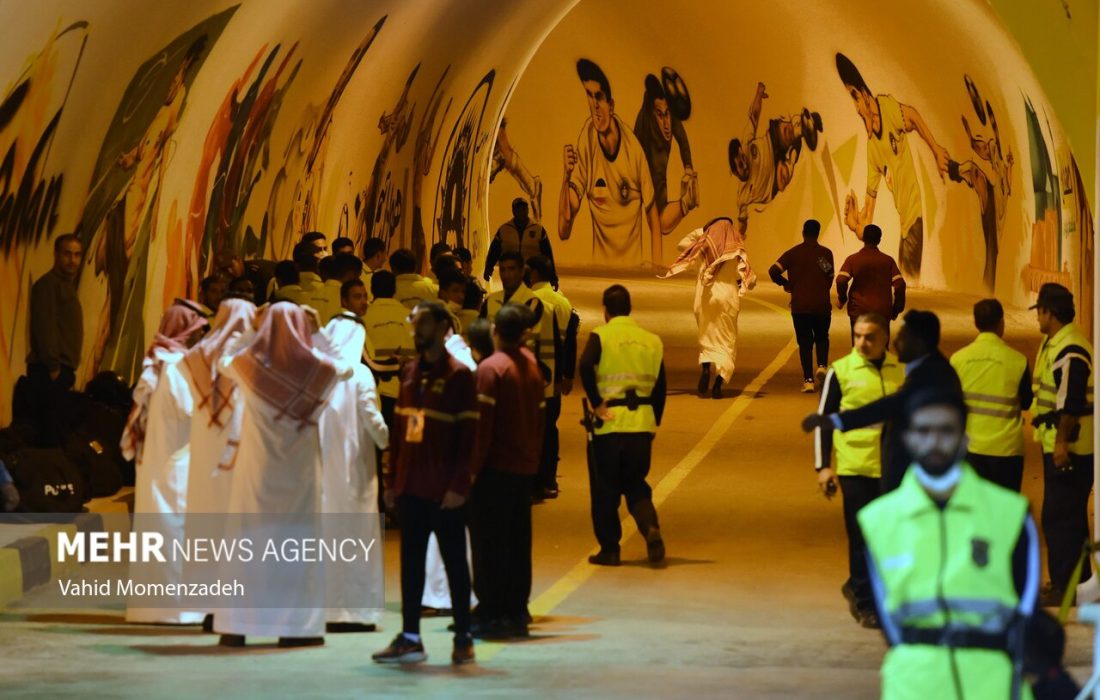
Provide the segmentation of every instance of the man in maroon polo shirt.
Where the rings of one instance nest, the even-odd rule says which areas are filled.
[[[836,280],[838,296],[838,308],[843,308],[847,303],[852,331],[852,341],[854,346],[854,325],[857,318],[864,313],[875,313],[891,320],[897,319],[905,307],[906,284],[894,259],[878,249],[883,234],[879,226],[869,223],[863,230],[864,247],[858,252],[849,256],[844,262]]]
[[[497,351],[479,364],[476,377],[480,412],[474,467],[475,479],[471,495],[471,534],[473,542],[474,582],[479,603],[473,623],[473,635],[479,637],[527,636],[527,604],[532,582],[532,548],[531,499],[533,483],[540,461],[545,406],[543,376],[535,356],[522,342],[525,330],[533,323],[533,314],[526,306],[510,303],[504,305],[495,317],[493,333]]]
[[[403,630],[388,647],[371,657],[378,663],[418,663],[427,659],[419,632],[421,605],[424,588],[427,544],[433,531],[436,535],[449,582],[455,631],[452,660],[456,665],[474,661],[473,643],[470,634],[470,573],[466,562],[465,504],[471,481],[471,465],[476,441],[477,399],[474,374],[446,351],[445,338],[451,327],[451,315],[439,301],[428,301],[417,304],[411,317],[418,360],[407,363],[402,374],[391,439],[392,469],[386,480],[386,507],[398,506],[401,525],[401,577]]]

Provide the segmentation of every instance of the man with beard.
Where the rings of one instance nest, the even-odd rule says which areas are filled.
[[[882,667],[882,698],[1016,698],[1032,696],[1021,677],[1024,629],[1035,610],[1039,580],[1039,543],[1035,524],[1028,514],[1028,499],[979,477],[965,461],[966,404],[957,392],[930,389],[909,396],[904,405],[904,442],[915,461],[898,488],[864,508],[857,516],[867,544],[873,588],[889,649]]]

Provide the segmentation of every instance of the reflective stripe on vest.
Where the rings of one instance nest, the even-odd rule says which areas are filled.
[[[625,397],[628,390],[633,389],[641,399],[651,396],[659,374],[663,355],[663,346],[659,337],[643,329],[629,317],[620,316],[612,319],[606,324],[593,330],[600,340],[601,354],[596,370],[597,388],[604,402]],[[652,405],[639,405],[634,411],[622,405],[611,408],[612,418],[595,429],[596,434],[617,433],[655,433],[657,428],[655,415]]]
[[[906,642],[904,631],[925,630],[958,637],[1006,634],[1020,606],[1013,573],[1013,554],[1023,532],[1028,506],[1025,498],[982,479],[965,463],[961,478],[948,503],[941,509],[924,491],[911,468],[897,489],[880,497],[859,512],[858,518],[877,577],[876,588],[887,631],[901,636],[900,642],[890,650],[882,667],[883,697],[958,697],[944,692],[945,678],[961,685],[964,697],[1011,698],[1015,672],[1008,655],[984,648],[949,648],[924,642]]]
[[[407,320],[409,312],[405,306],[393,299],[378,299],[371,303],[363,317],[363,321],[367,334],[367,355],[374,363],[383,364],[398,360],[405,360],[416,355],[410,326]],[[400,389],[400,377],[396,374],[386,379],[379,379],[378,384],[378,395],[396,399]]]
[[[952,355],[950,362],[959,376],[968,410],[967,431],[970,451],[975,454],[1003,457],[1023,455],[1024,443],[1023,421],[1019,403],[1019,387],[1027,367],[1027,360],[1023,355],[1010,347],[994,333],[983,332],[971,343]]]
[[[1068,371],[1068,360],[1075,358],[1083,359],[1089,366],[1089,374],[1086,387],[1086,400],[1091,407],[1093,400],[1092,344],[1075,323],[1069,323],[1051,338],[1045,340],[1040,348],[1035,365],[1036,397],[1034,413],[1039,416],[1056,412],[1065,397],[1059,395],[1054,376],[1055,370]],[[1093,421],[1091,416],[1084,416],[1078,422],[1077,439],[1070,442],[1069,451],[1074,454],[1093,454]],[[1057,434],[1057,416],[1051,416],[1052,420],[1042,422],[1035,430],[1035,440],[1040,443],[1044,453],[1053,453]],[[1070,346],[1079,346],[1087,352],[1088,356],[1077,353],[1072,353],[1058,362],[1058,355]],[[1068,384],[1063,381],[1063,388]]]
[[[848,355],[835,361],[832,367],[841,391],[840,411],[846,411],[861,407],[890,394],[895,393],[904,381],[904,367],[892,353],[887,352],[881,370],[853,349]],[[833,442],[836,458],[836,474],[843,476],[862,476],[876,478],[881,477],[881,439],[882,425],[873,426],[845,432],[837,431],[833,432]]]

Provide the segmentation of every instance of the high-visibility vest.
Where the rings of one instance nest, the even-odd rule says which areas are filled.
[[[983,332],[971,343],[952,355],[950,362],[960,378],[968,411],[967,430],[970,452],[981,455],[1004,457],[1023,455],[1024,441],[1023,421],[1019,399],[1019,387],[1027,367],[1025,356],[1011,348],[995,333]]]
[[[340,282],[333,280],[326,280],[320,285],[315,287],[299,296],[298,303],[312,307],[318,312],[322,325],[327,325],[330,320],[342,310],[340,294],[342,286]]]
[[[405,273],[396,276],[396,289],[394,298],[408,309],[412,309],[423,301],[435,300],[437,296],[437,291],[430,281],[420,275],[413,273]]]
[[[849,354],[833,362],[832,368],[841,390],[840,411],[846,411],[861,407],[896,392],[905,380],[904,367],[893,353],[887,352],[880,369],[853,349]],[[845,432],[837,431],[833,432],[833,441],[836,457],[836,474],[843,476],[859,476],[880,478],[882,471],[882,424]]]
[[[1028,510],[1026,498],[981,479],[969,466],[963,463],[960,481],[944,508],[937,505],[921,486],[913,469],[907,473],[898,489],[878,498],[859,512],[858,518],[881,588],[880,608],[886,617],[882,625],[902,638],[887,654],[881,670],[883,699],[1011,698],[1014,681],[1013,661],[999,641],[1015,620],[1020,603],[1013,578],[1013,553],[1021,535]],[[942,635],[950,628],[955,647],[944,646]],[[1029,686],[1024,682],[1019,697],[1031,698]]]
[[[488,296],[485,302],[486,316],[491,322],[506,302],[525,305],[535,314],[534,325],[528,335],[527,345],[535,356],[544,375],[544,397],[549,398],[554,395],[554,385],[553,380],[556,356],[555,339],[555,309],[549,304],[543,301],[525,284],[521,284],[506,301],[503,290],[496,291]]]
[[[1068,371],[1068,360],[1073,359],[1082,359],[1090,366],[1086,391],[1086,400],[1091,407],[1093,400],[1092,344],[1075,323],[1070,323],[1042,344],[1035,365],[1036,388],[1034,413],[1038,416],[1058,411],[1062,408],[1054,378],[1054,370]],[[1078,455],[1093,454],[1093,416],[1084,416],[1079,419],[1076,439],[1069,442],[1069,452]],[[1035,429],[1035,440],[1041,444],[1044,453],[1053,453],[1055,445],[1057,430],[1057,417],[1052,423],[1042,423]],[[1059,361],[1058,356],[1070,346],[1080,346],[1086,353],[1071,352]]]
[[[555,357],[548,365],[554,377],[558,375],[559,353],[563,350],[566,332],[569,326],[574,307],[565,295],[551,286],[549,282],[540,282],[532,286],[532,291],[543,303],[546,308],[552,309],[554,317]],[[553,396],[554,387],[551,385],[551,390],[546,396]]]
[[[379,395],[396,399],[400,389],[400,364],[416,355],[411,326],[408,322],[409,309],[393,298],[380,298],[371,303],[363,317],[367,338],[366,348],[369,364],[377,379]]]
[[[618,316],[592,331],[600,338],[601,354],[596,369],[597,388],[604,403],[627,397],[628,391],[633,390],[639,398],[650,398],[659,375],[663,357],[663,344],[658,336],[643,329],[629,316]],[[643,404],[632,410],[626,406],[609,407],[613,418],[594,429],[596,434],[619,433],[655,433],[658,427],[652,405]]]
[[[545,230],[541,224],[532,221],[527,224],[522,233],[518,230],[513,221],[508,221],[500,226],[495,236],[501,240],[501,253],[519,252],[524,260],[542,254],[540,243],[546,235]]]

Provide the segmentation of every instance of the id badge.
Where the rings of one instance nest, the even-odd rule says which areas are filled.
[[[423,439],[425,416],[423,409],[419,409],[415,411],[407,414],[405,441],[408,443],[421,443]]]

